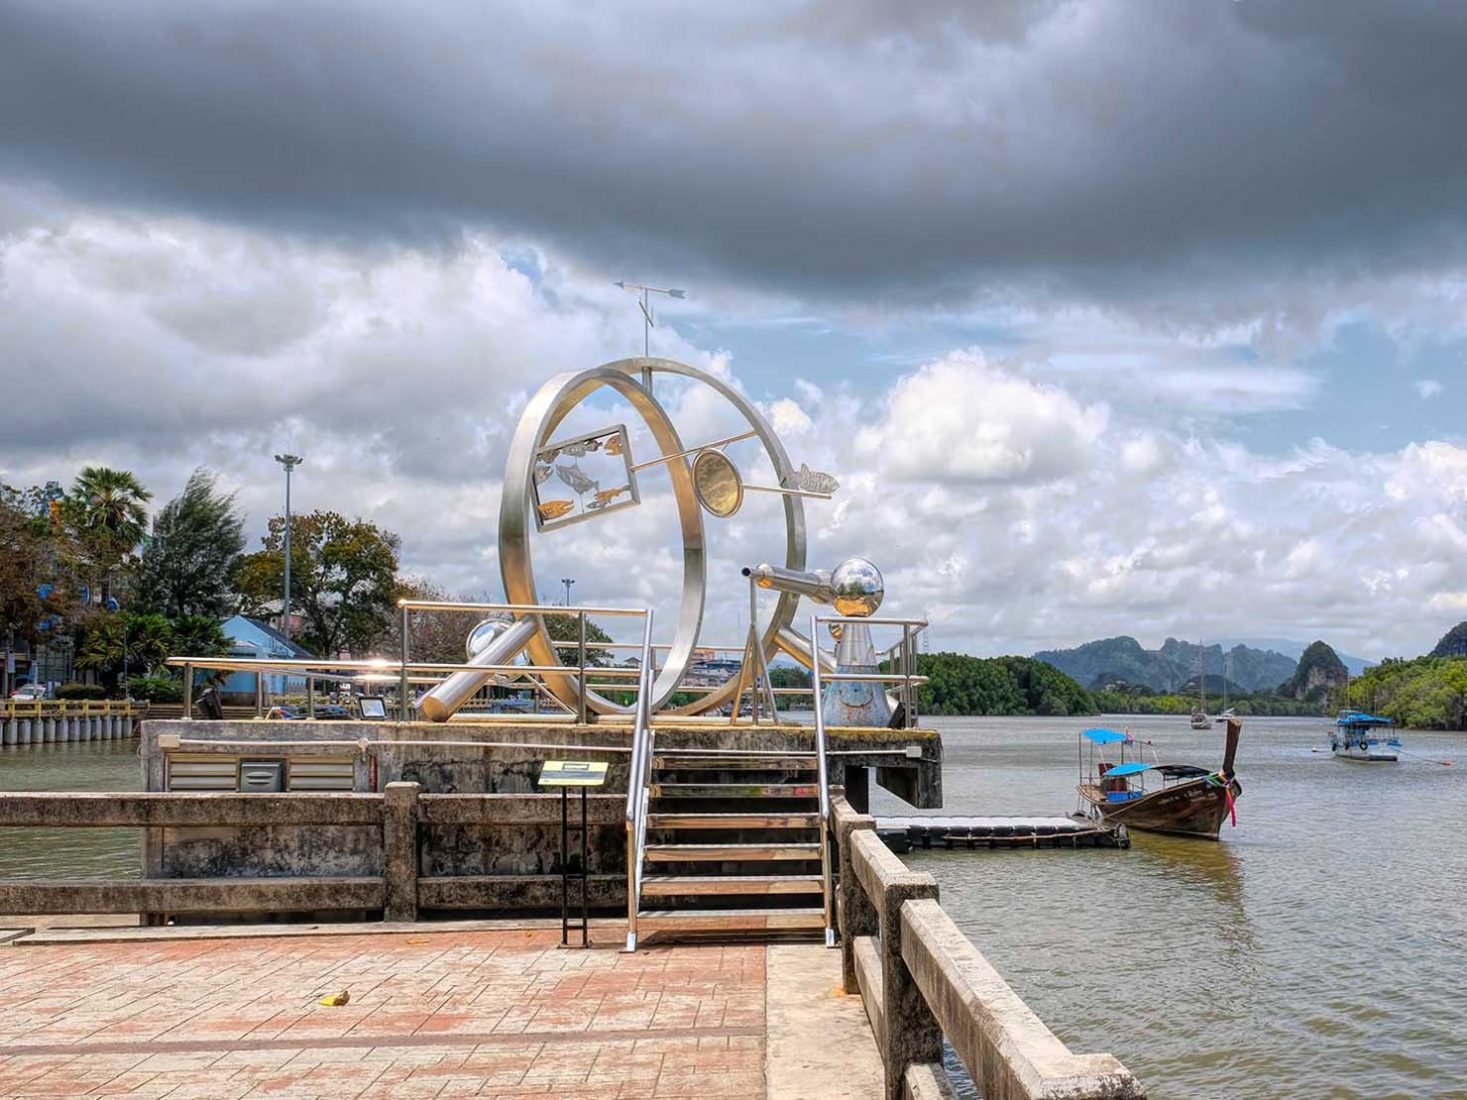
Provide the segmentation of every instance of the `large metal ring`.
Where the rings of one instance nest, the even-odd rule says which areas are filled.
[[[530,546],[533,468],[535,455],[567,415],[598,388],[609,387],[625,397],[647,425],[663,454],[676,454],[685,449],[666,411],[644,387],[622,370],[600,367],[553,376],[533,397],[523,413],[510,446],[500,510],[499,545],[501,575],[508,603],[538,603]],[[655,682],[651,707],[655,710],[665,704],[680,684],[700,632],[706,589],[706,567],[701,509],[695,497],[690,468],[685,458],[667,463],[678,511],[683,545],[682,596],[677,627],[668,657]],[[599,714],[629,713],[632,708],[619,705],[581,684],[578,675],[542,673],[547,688],[565,705],[575,711],[583,690],[588,708]],[[526,650],[533,663],[544,666],[562,664],[542,618]]]
[[[757,408],[732,386],[701,369],[672,360],[660,358],[630,358],[612,362],[599,369],[618,371],[630,377],[660,373],[688,378],[708,386],[721,396],[743,416],[762,444],[773,466],[778,484],[792,486],[795,481],[795,471],[779,438]],[[814,659],[817,650],[792,625],[800,596],[793,593],[781,593],[772,616],[761,637],[766,662],[782,647],[802,663]],[[806,561],[806,534],[802,499],[795,496],[783,495],[786,526],[786,569],[804,570]],[[732,677],[716,690],[688,704],[670,709],[671,713],[694,714],[716,709],[732,699],[739,677]],[[690,467],[682,461],[675,463],[691,484]],[[679,666],[679,680],[685,670]]]

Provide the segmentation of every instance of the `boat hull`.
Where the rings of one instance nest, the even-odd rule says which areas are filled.
[[[1098,788],[1088,785],[1080,787],[1080,794],[1105,821],[1142,831],[1217,840],[1222,822],[1229,814],[1228,789],[1209,783],[1204,777],[1181,783],[1123,802],[1109,802]],[[1234,778],[1229,786],[1234,799],[1240,796],[1242,787]]]
[[[1335,748],[1332,753],[1336,758],[1349,761],[1378,763],[1385,762],[1397,762],[1398,758],[1396,754],[1387,750],[1370,749],[1362,750],[1353,748],[1347,749]]]

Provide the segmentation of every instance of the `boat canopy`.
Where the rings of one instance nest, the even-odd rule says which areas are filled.
[[[1082,736],[1097,744],[1108,744],[1122,742],[1129,740],[1128,735],[1114,730],[1102,728],[1091,728],[1082,731]]]
[[[1159,771],[1167,779],[1194,778],[1210,774],[1208,769],[1193,765],[1179,764],[1156,765],[1155,770]]]
[[[1375,716],[1364,712],[1354,711],[1347,711],[1340,714],[1336,725],[1379,725],[1388,726],[1394,724],[1392,719],[1385,717]]]
[[[1104,774],[1106,778],[1117,777],[1139,774],[1151,769],[1152,765],[1141,762],[1130,762],[1115,766],[1106,770]]]

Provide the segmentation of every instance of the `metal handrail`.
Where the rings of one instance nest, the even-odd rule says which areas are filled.
[[[653,613],[648,608],[644,622],[642,654],[631,763],[629,770],[626,816],[627,838],[627,892],[628,918],[626,951],[635,951],[638,937],[637,921],[640,904],[647,828],[648,786],[650,780],[654,733],[651,718],[650,698],[652,687],[652,651],[651,636]]]
[[[835,929],[833,915],[833,879],[830,852],[830,804],[825,727],[821,697],[823,677],[817,653],[811,668],[815,721],[815,751],[817,766],[818,804],[819,808],[823,914],[826,947],[835,947]],[[812,646],[816,644],[819,615],[812,612],[810,634]]]
[[[815,733],[821,838],[821,858],[823,907],[826,946],[835,946],[833,878],[831,853],[830,810],[825,722],[821,697],[824,682],[900,682],[906,728],[915,726],[917,702],[914,688],[928,682],[928,678],[915,673],[914,638],[929,625],[925,620],[811,614],[809,638],[818,640],[820,624],[855,624],[903,627],[899,670],[893,674],[878,674],[843,672],[822,673],[818,652],[811,668],[812,683],[810,689],[814,696]]]

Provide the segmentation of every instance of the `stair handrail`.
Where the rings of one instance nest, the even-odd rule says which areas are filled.
[[[651,774],[653,732],[652,728],[650,698],[653,684],[651,640],[653,613],[649,607],[645,613],[641,655],[641,665],[633,734],[632,757],[629,769],[626,814],[627,844],[627,893],[628,911],[626,951],[634,951],[637,943],[637,916],[640,908],[647,825],[648,790]]]
[[[826,947],[835,947],[834,903],[832,863],[830,856],[831,835],[830,822],[831,805],[828,784],[828,771],[826,751],[826,737],[822,703],[822,676],[818,650],[811,666],[813,700],[815,720],[815,749],[817,772],[823,915]],[[811,613],[810,636],[813,646],[818,646],[819,613]]]

